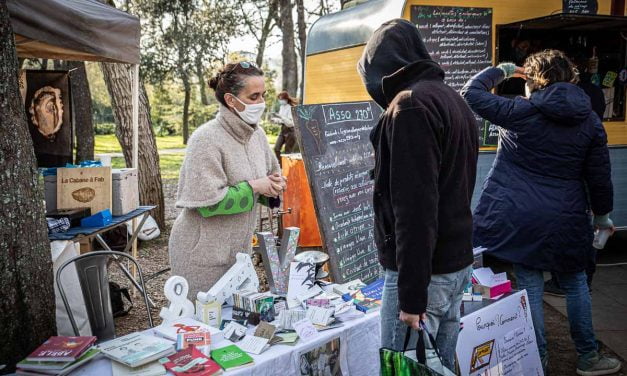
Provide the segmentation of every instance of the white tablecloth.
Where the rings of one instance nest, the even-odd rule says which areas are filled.
[[[323,345],[337,338],[340,340],[340,365],[343,376],[360,376],[379,375],[380,324],[379,313],[375,311],[359,319],[347,322],[341,327],[320,332],[317,338],[309,342],[298,341],[295,346],[281,345],[274,345],[260,355],[251,355],[255,361],[255,366],[242,368],[225,373],[225,375],[232,376],[252,375],[257,376],[271,376],[280,375],[285,376],[300,375],[301,355]],[[111,361],[105,358],[100,358],[89,363],[75,372],[71,375],[98,375],[106,376],[111,375]],[[228,339],[215,344],[215,349],[232,344]],[[255,331],[253,328],[249,328],[249,332]]]

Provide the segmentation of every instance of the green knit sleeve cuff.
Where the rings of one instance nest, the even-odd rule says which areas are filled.
[[[244,181],[234,186],[229,187],[226,196],[219,202],[209,207],[198,208],[200,215],[205,218],[220,215],[229,215],[238,214],[251,211],[254,206],[254,194],[252,188],[249,183]]]

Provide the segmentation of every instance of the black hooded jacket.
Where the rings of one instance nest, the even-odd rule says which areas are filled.
[[[473,114],[459,94],[443,82],[444,72],[430,57],[414,24],[402,19],[397,19],[385,23],[373,34],[358,65],[358,70],[371,97],[386,110],[371,134],[376,159],[374,177],[375,240],[378,248],[380,264],[385,268],[399,271],[398,288],[400,309],[407,313],[418,314],[426,312],[428,287],[432,274],[444,274],[458,271],[472,263],[472,218],[470,204],[475,182],[478,147],[477,124]]]

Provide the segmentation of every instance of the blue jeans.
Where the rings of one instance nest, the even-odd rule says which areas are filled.
[[[469,282],[472,268],[469,266],[457,272],[446,274],[433,274],[428,289],[427,318],[426,327],[435,338],[437,346],[443,359],[443,365],[454,371],[456,343],[460,329],[460,310],[464,288]],[[385,279],[382,299],[381,318],[381,347],[402,351],[407,329],[406,325],[399,320],[398,284],[398,272],[390,270],[385,270]],[[417,342],[416,332],[412,332],[410,339],[411,349]]]
[[[567,310],[571,336],[574,342],[578,354],[581,355],[598,350],[592,324],[591,299],[587,283],[586,273],[582,271],[575,273],[554,273],[558,280],[559,285],[564,291],[566,295]],[[547,346],[544,327],[543,302],[544,286],[544,277],[542,271],[528,268],[518,264],[514,264],[514,271],[516,276],[518,289],[527,289],[529,302],[539,353],[542,359],[547,355]]]

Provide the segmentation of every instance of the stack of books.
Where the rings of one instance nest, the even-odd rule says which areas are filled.
[[[99,350],[93,347],[97,337],[81,337],[53,336],[35,350],[24,360],[18,363],[16,374],[21,375],[66,375],[99,355]]]
[[[240,310],[240,311],[251,312],[260,314],[260,319],[267,322],[274,321],[275,317],[274,306],[275,297],[269,292],[261,293],[251,290],[241,290],[233,293],[233,300],[234,304],[233,308],[234,312]]]
[[[380,309],[384,282],[384,278],[381,278],[364,287],[353,293],[343,295],[342,297],[344,301],[352,301],[357,309],[365,313],[373,312]]]

